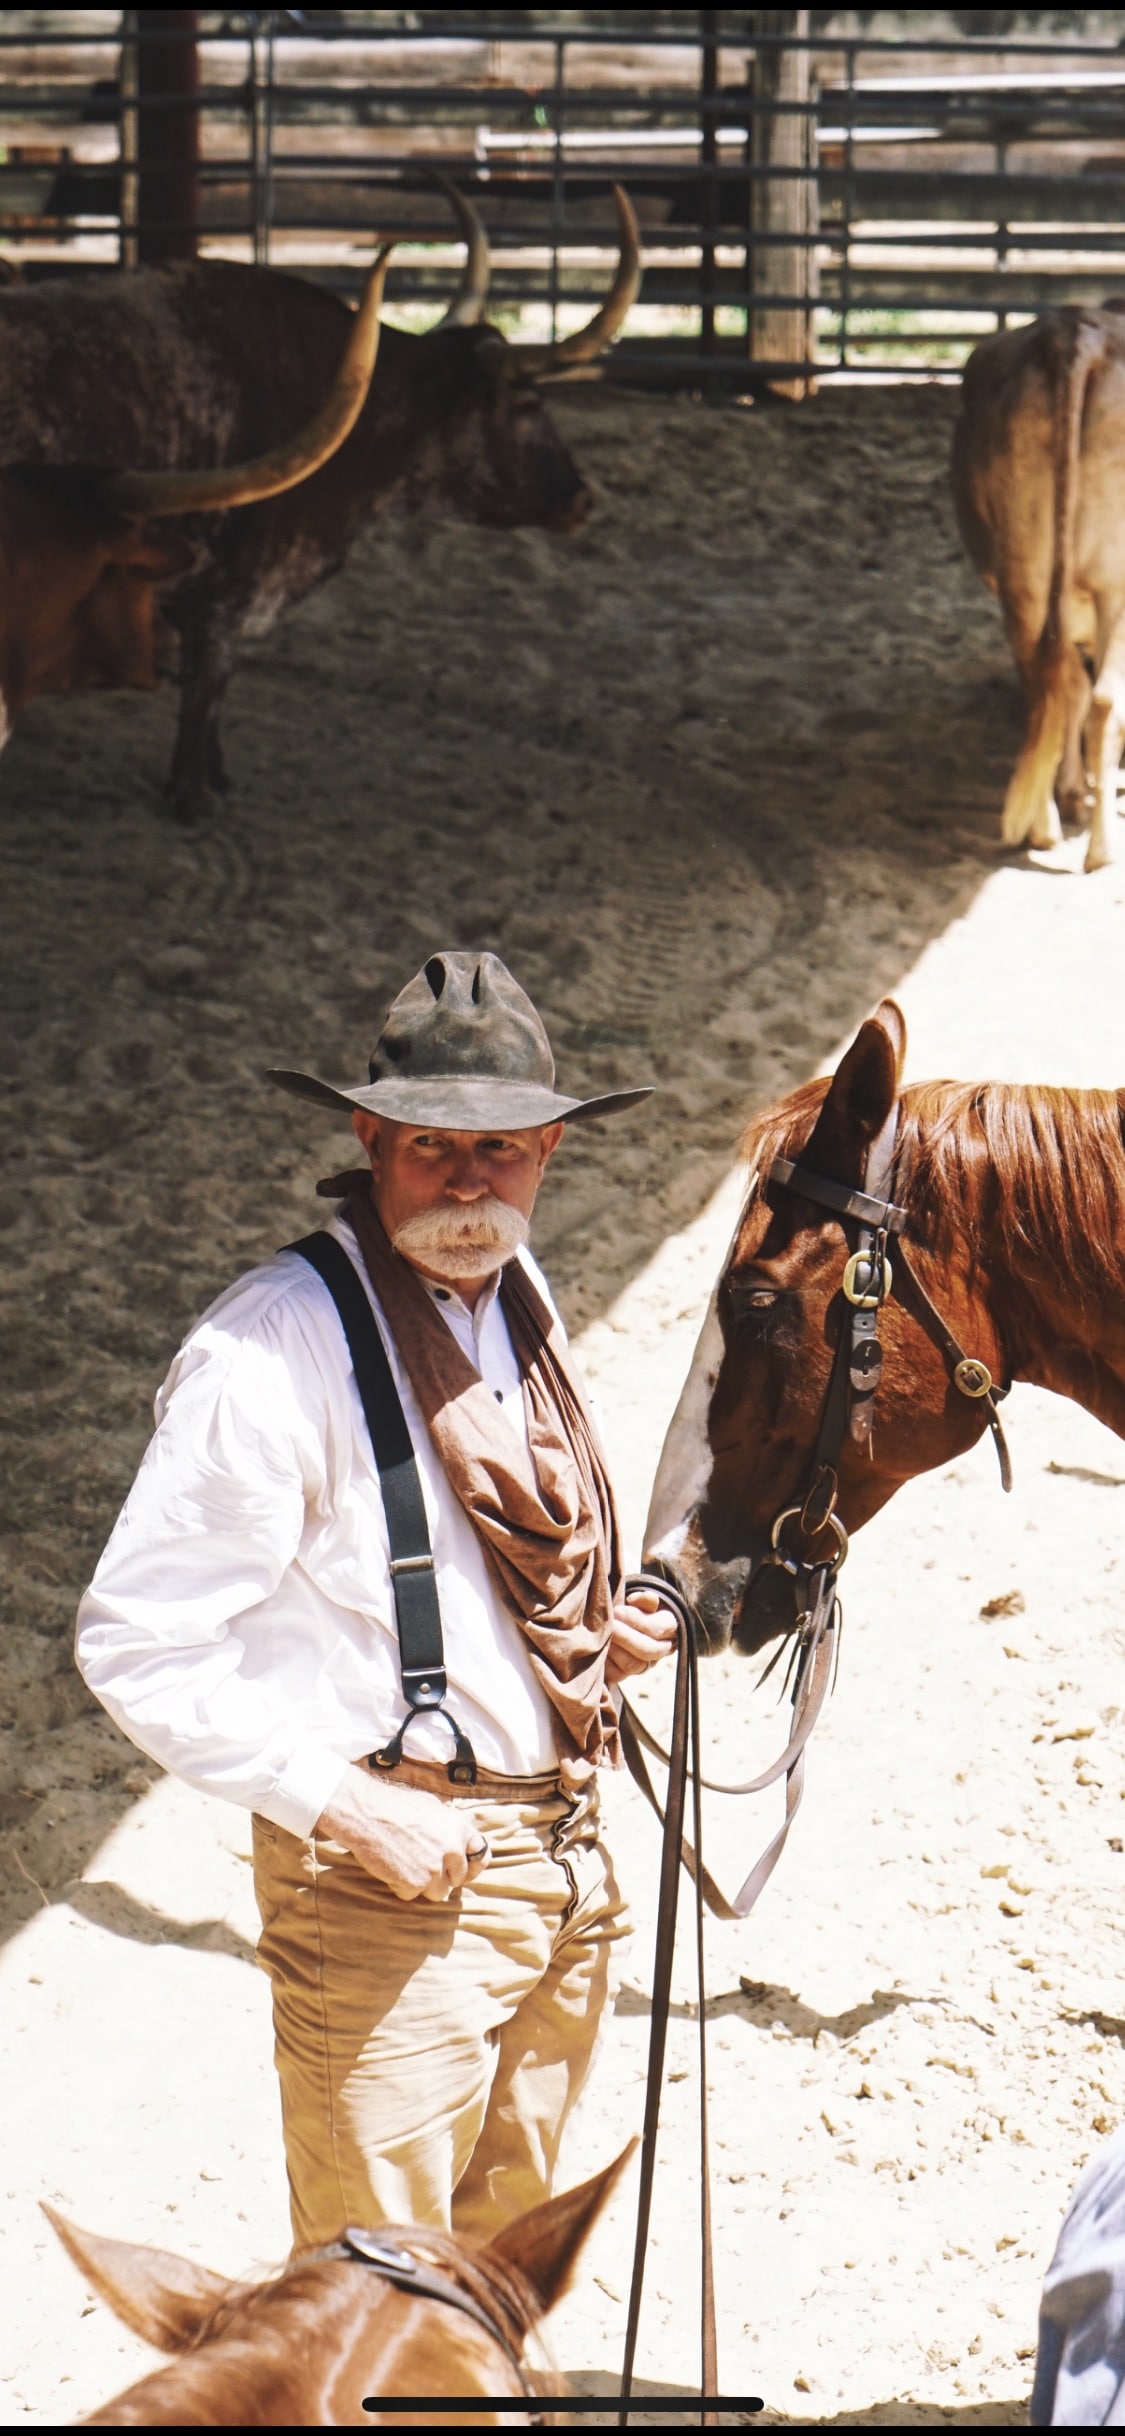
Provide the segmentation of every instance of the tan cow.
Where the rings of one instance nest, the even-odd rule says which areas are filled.
[[[1061,837],[1060,815],[1090,826],[1087,871],[1111,862],[1116,852],[1116,783],[1125,726],[1125,301],[1100,308],[1065,307],[979,344],[966,366],[952,468],[955,507],[962,536],[976,569],[999,599],[1028,700],[1027,734],[1006,794],[1001,832],[1004,845],[1050,846]]]

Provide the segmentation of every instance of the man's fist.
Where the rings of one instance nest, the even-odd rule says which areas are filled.
[[[471,1812],[415,1788],[395,1785],[389,1777],[375,1777],[358,1764],[353,1764],[318,1820],[313,1834],[342,1843],[365,1870],[406,1902],[420,1897],[437,1902],[445,1901],[454,1890],[479,1875],[489,1859],[488,1847]]]
[[[607,1683],[612,1684],[648,1668],[676,1648],[677,1624],[674,1615],[662,1605],[655,1591],[639,1590],[630,1602],[620,1598],[615,1607],[615,1627],[608,1647],[605,1674]]]

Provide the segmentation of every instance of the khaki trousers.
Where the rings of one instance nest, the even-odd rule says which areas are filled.
[[[270,1976],[295,2248],[327,2243],[346,2226],[417,2221],[482,2239],[550,2194],[563,2128],[589,2071],[609,1991],[612,1947],[626,1932],[623,1904],[599,1836],[596,1788],[573,1800],[554,1789],[529,1801],[478,1799],[479,1788],[457,1799],[472,1809],[492,1855],[482,1875],[442,1903],[402,1900],[364,1872],[346,1849],[326,1839],[301,1840],[254,1818],[255,1886],[263,1927],[258,1956]]]

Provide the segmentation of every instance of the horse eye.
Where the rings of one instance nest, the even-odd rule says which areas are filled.
[[[728,1291],[731,1317],[736,1327],[775,1310],[782,1299],[780,1292],[763,1284],[731,1281]]]

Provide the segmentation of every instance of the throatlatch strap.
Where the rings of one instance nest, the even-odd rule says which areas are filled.
[[[453,1783],[475,1783],[476,1765],[470,1742],[444,1706],[447,1690],[441,1617],[432,1554],[418,1468],[400,1398],[371,1305],[348,1254],[335,1237],[319,1231],[287,1247],[302,1257],[317,1272],[333,1300],[348,1346],[380,1480],[386,1519],[403,1693],[409,1712],[390,1743],[368,1757],[371,1765],[391,1769],[401,1760],[403,1736],[415,1714],[440,1710],[454,1737],[455,1757],[447,1769]]]

